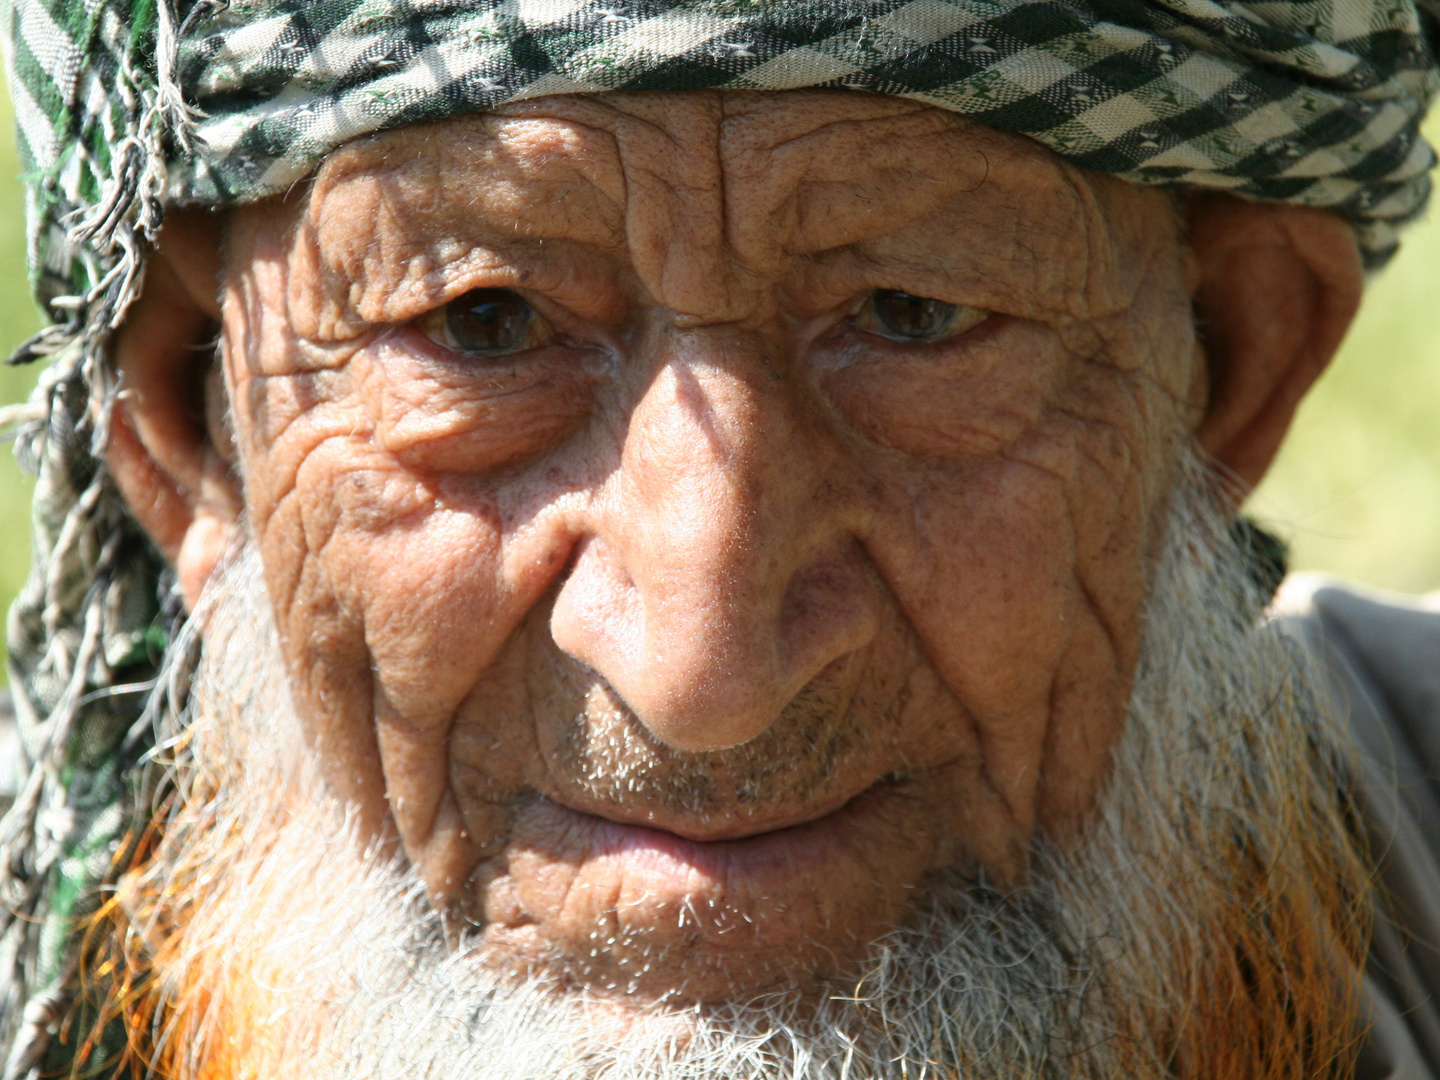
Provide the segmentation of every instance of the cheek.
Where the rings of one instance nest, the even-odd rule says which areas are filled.
[[[271,377],[251,386],[237,418],[246,442],[247,499],[277,616],[297,673],[332,684],[329,701],[353,696],[360,711],[359,685],[382,696],[388,712],[426,728],[445,723],[565,560],[565,532],[522,476],[490,483],[483,474],[423,468],[386,444],[375,396],[388,406],[388,385],[369,374],[361,379],[344,372],[313,376]],[[431,412],[435,425],[447,422],[443,408]],[[449,430],[429,442],[464,438]],[[363,705],[365,716],[350,719],[369,723],[373,706]],[[517,512],[526,518],[525,528],[514,528]]]
[[[975,723],[987,777],[1023,827],[1048,818],[1052,789],[1064,788],[1063,805],[1077,807],[1094,787],[1121,721],[1136,656],[1153,512],[1146,476],[1159,468],[1144,409],[1120,376],[1086,367],[1052,394],[1031,423],[1010,434],[1000,452],[888,460],[882,487],[909,495],[886,514],[886,526],[874,537],[872,553],[921,640],[933,666]],[[1062,747],[1070,760],[1054,760]]]
[[[890,546],[897,555],[885,569],[939,672],[978,718],[1008,719],[1010,737],[1019,737],[1018,717],[1044,696],[1064,639],[1065,583],[1073,567],[1074,542],[1063,490],[1050,478],[1012,461],[992,459],[951,469],[929,468],[912,489],[910,520],[904,524],[913,537]]]
[[[445,507],[438,500],[377,529],[369,524],[376,508],[367,506],[360,524],[340,520],[331,543],[316,556],[343,597],[342,604],[358,614],[373,675],[393,710],[411,722],[428,726],[447,718],[489,661],[505,632],[502,594],[500,522],[493,506],[477,499],[462,507]],[[385,478],[376,487],[400,486],[394,478]],[[420,502],[424,491],[407,493]]]

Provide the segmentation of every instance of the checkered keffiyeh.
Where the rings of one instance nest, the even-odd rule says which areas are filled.
[[[10,619],[11,678],[30,774],[0,828],[0,1045],[7,1046],[3,1079],[67,1071],[75,1060],[61,1020],[76,1001],[77,932],[144,805],[150,717],[184,691],[176,607],[161,560],[129,515],[101,460],[115,386],[106,343],[138,291],[146,250],[168,204],[230,205],[285,191],[335,147],[364,134],[545,95],[620,90],[847,88],[914,98],[1032,138],[1076,164],[1145,184],[1212,189],[1330,209],[1352,222],[1368,265],[1379,266],[1394,251],[1398,227],[1424,209],[1434,156],[1417,127],[1437,84],[1437,0],[317,0],[0,0],[28,199],[31,266],[36,293],[55,322],[16,357],[54,359],[33,404],[19,411],[21,454],[38,474],[34,572]]]
[[[1210,0],[852,0],[848,2],[537,0],[516,3],[256,0],[200,22],[180,48],[180,84],[207,115],[195,129],[201,150],[172,174],[171,189],[178,199],[221,204],[280,192],[308,173],[325,153],[359,134],[543,95],[625,89],[845,87],[912,98],[971,116],[989,126],[1030,136],[1077,164],[1142,183],[1214,188],[1336,210],[1354,223],[1371,260],[1382,260],[1395,246],[1395,226],[1424,204],[1433,154],[1416,133],[1418,117],[1438,84],[1426,16],[1409,0],[1315,0],[1247,5]]]

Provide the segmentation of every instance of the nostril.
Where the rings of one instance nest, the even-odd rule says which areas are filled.
[[[785,666],[807,671],[811,677],[837,659],[856,651],[874,638],[879,629],[879,604],[880,587],[876,574],[864,558],[857,541],[850,540],[796,572],[789,581],[780,608],[780,638]]]
[[[645,622],[636,585],[621,561],[611,555],[602,539],[591,537],[575,543],[550,613],[550,634],[558,649],[610,679],[615,672],[632,668],[641,649]]]
[[[557,582],[561,585],[571,577],[581,557],[584,548],[591,542],[591,538],[587,537],[575,543],[571,544],[556,577]]]

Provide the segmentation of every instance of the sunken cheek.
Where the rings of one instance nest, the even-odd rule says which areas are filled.
[[[433,723],[452,712],[503,642],[504,631],[553,579],[566,553],[555,550],[554,530],[507,530],[505,521],[533,509],[546,484],[565,487],[564,453],[594,410],[595,357],[547,349],[523,364],[469,363],[458,357],[441,357],[402,330],[368,343],[337,370],[259,379],[236,388],[239,420],[250,431],[247,496],[276,608],[296,672],[304,683],[331,682],[321,706],[338,705],[337,694],[362,715],[398,714],[411,723]]]

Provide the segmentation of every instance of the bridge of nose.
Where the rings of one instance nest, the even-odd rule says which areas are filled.
[[[716,748],[744,743],[764,731],[799,690],[836,656],[855,647],[868,632],[862,604],[806,603],[805,592],[834,587],[836,574],[812,572],[814,563],[856,558],[859,548],[844,536],[844,523],[821,502],[822,477],[836,458],[825,437],[802,420],[794,388],[772,377],[777,343],[758,333],[735,327],[709,327],[671,333],[664,356],[631,413],[621,458],[557,601],[551,627],[558,645],[602,675],[657,737],[680,749]]]

